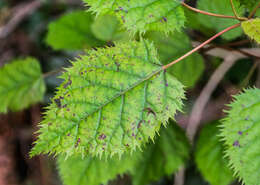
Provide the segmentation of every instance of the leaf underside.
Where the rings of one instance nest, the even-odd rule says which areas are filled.
[[[106,184],[109,180],[113,180],[119,174],[130,174],[133,181],[133,185],[144,185],[154,181],[158,180],[164,176],[169,176],[178,170],[182,166],[185,164],[189,156],[189,144],[185,134],[175,123],[171,122],[167,128],[163,128],[160,132],[160,137],[156,138],[155,143],[149,143],[142,151],[137,151],[131,155],[129,154],[122,156],[120,160],[115,157],[108,159],[102,159],[95,157],[85,157],[83,160],[81,156],[74,157],[76,156],[69,157],[66,161],[65,157],[58,157],[58,165],[61,177],[65,185],[93,185]]]
[[[233,13],[232,8],[230,4],[230,0],[221,0],[221,2],[218,0],[198,0],[198,6],[197,4],[198,9],[214,13],[226,15],[233,15]],[[198,14],[198,21],[207,28],[214,30],[215,32],[219,32],[230,26],[234,25],[235,24],[240,22],[234,19],[221,19],[217,17],[210,16],[201,14]],[[227,40],[231,40],[236,38],[242,35],[242,30],[240,29],[234,29],[222,35],[222,39],[223,38]],[[240,5],[240,4],[237,0],[233,0],[234,5],[238,14],[243,16],[244,10]]]
[[[189,38],[185,33],[181,32],[176,32],[167,36],[162,33],[158,32],[147,32],[146,37],[153,41],[155,45],[158,49],[158,53],[163,64],[168,64],[173,60],[179,58],[192,49],[191,42]],[[203,61],[203,59],[200,54],[194,53],[180,62],[171,67],[167,71],[179,80],[185,87],[190,88],[194,86],[201,76],[203,72],[205,67]]]
[[[36,59],[30,58],[20,59],[15,60],[1,68],[0,71],[0,112],[5,113],[9,110],[14,111],[19,111],[30,106],[35,103],[42,101],[45,91],[45,86],[44,81],[42,77],[41,68],[39,63]]]
[[[90,13],[80,10],[76,11],[74,11],[66,14],[61,17],[57,20],[53,22],[50,23],[48,27],[48,33],[46,39],[46,43],[56,50],[63,50],[61,49],[71,50],[88,49],[92,47],[102,46],[104,43],[96,38],[92,32],[91,28],[91,24],[92,24],[94,20],[94,16]]]
[[[260,133],[260,89],[248,89],[243,93],[239,95],[235,96],[235,101],[230,104],[230,110],[227,111],[228,115],[223,121],[222,125],[221,136],[225,142],[226,148],[226,154],[230,160],[230,165],[234,170],[236,175],[247,185],[260,185],[260,175],[259,171],[260,167],[260,141],[259,137]]]
[[[98,0],[100,1],[94,0],[84,0],[87,4],[87,5],[91,6],[89,10],[98,14],[104,14],[108,13],[115,14],[121,21],[127,29],[133,33],[139,32],[143,33],[149,30],[161,31],[167,33],[171,32],[175,30],[180,30],[184,26],[185,18],[184,12],[182,8],[180,0],[130,0],[132,1],[126,0]]]
[[[212,185],[229,185],[232,181],[234,179],[232,175],[233,175],[231,170],[230,170],[228,166],[228,162],[227,158],[224,158],[224,147],[223,143],[219,141],[219,131],[218,127],[220,123],[218,121],[210,123],[203,128],[199,135],[199,136],[198,140],[196,144],[195,157],[196,164],[198,167],[204,178]]]
[[[39,136],[35,146],[32,151],[32,155],[43,153],[67,154],[68,155],[76,154],[107,155],[121,154],[126,151],[132,151],[154,137],[156,133],[160,129],[161,123],[166,124],[169,118],[173,118],[176,111],[181,109],[184,93],[182,84],[169,74],[162,70],[162,64],[158,61],[156,51],[153,45],[145,41],[140,42],[130,42],[126,44],[121,43],[112,48],[103,48],[96,51],[92,51],[73,62],[73,67],[69,68],[61,77],[65,81],[58,89],[57,93],[47,111],[44,119],[40,125]]]
[[[250,38],[254,40],[258,43],[260,43],[260,18],[255,18],[257,19],[254,19],[242,22],[242,24],[241,25],[244,31]]]

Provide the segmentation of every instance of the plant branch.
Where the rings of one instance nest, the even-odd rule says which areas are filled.
[[[179,62],[192,54],[197,51],[204,47],[204,46],[208,44],[212,41],[214,40],[218,37],[227,32],[240,26],[240,23],[236,24],[227,28],[220,32],[215,35],[195,48],[187,53],[181,57],[162,67],[163,70],[165,70],[175,64]]]
[[[233,53],[232,53],[226,57],[224,61],[216,70],[213,74],[208,82],[197,99],[192,109],[190,118],[187,127],[186,132],[189,139],[192,144],[196,133],[200,123],[202,116],[202,114],[211,96],[211,95],[214,91],[219,83],[222,79],[226,73],[235,63],[239,57],[240,56],[237,56]]]
[[[42,1],[38,0],[34,0],[34,1],[24,4],[18,5],[18,7],[16,8],[14,8],[14,14],[13,16],[8,23],[4,26],[0,27],[0,39],[3,39],[8,36],[11,32],[15,30],[15,29],[24,19],[26,17],[31,14],[42,5]]]
[[[248,17],[248,19],[254,18],[253,17],[256,13],[257,11],[260,7],[260,1],[259,3],[253,10]]]
[[[223,18],[236,19],[242,21],[249,20],[246,18],[242,18],[238,17],[238,18],[234,16],[231,16],[219,14],[212,13],[201,10],[195,8],[190,6],[184,2],[182,2],[182,5],[187,8],[198,13],[210,16],[218,17]]]
[[[240,20],[240,17],[239,17],[237,12],[236,11],[233,1],[234,0],[230,0],[230,5],[231,3],[232,10],[236,18],[236,19]]]
[[[56,75],[62,72],[64,72],[64,69],[63,68],[59,68],[59,69],[48,72],[43,74],[43,78],[47,78],[51,76]]]

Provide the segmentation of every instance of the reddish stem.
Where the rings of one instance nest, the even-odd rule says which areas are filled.
[[[184,2],[182,2],[182,5],[189,9],[198,13],[210,16],[213,16],[217,17],[224,18],[234,19],[242,21],[249,20],[246,18],[242,18],[238,17],[238,18],[234,16],[223,15],[219,14],[212,13],[197,9],[190,6]]]
[[[204,47],[204,46],[208,44],[212,41],[216,39],[218,37],[227,32],[240,26],[240,23],[236,24],[227,28],[220,32],[215,35],[195,48],[181,57],[166,65],[161,68],[164,70],[165,70],[175,64],[179,62],[192,54],[197,51]]]

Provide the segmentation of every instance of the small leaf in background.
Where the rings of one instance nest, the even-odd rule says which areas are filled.
[[[233,175],[231,169],[229,169],[228,164],[228,159],[224,157],[224,146],[219,137],[219,130],[218,126],[221,124],[217,121],[208,124],[203,128],[199,134],[199,137],[196,144],[195,157],[195,161],[198,168],[201,173],[206,180],[212,185],[228,185],[234,180]]]
[[[126,31],[120,30],[120,23],[116,16],[108,14],[106,15],[102,15],[100,16],[96,19],[95,20],[91,27],[93,34],[99,39],[105,41],[112,41],[125,40],[129,40],[130,37],[129,36]]]
[[[90,13],[83,11],[79,10],[77,11],[71,12],[64,15],[62,17],[55,21],[50,23],[49,25],[48,32],[46,39],[46,43],[56,50],[60,50],[64,49],[71,50],[77,50],[89,48],[93,47],[102,46],[104,43],[96,38],[92,32],[91,29],[91,24],[92,24],[94,20],[94,16]]]
[[[175,30],[180,30],[184,26],[185,18],[184,12],[182,8],[181,2],[178,0],[150,0],[140,1],[118,0],[113,1],[109,0],[100,1],[94,0],[84,0],[88,6],[90,6],[89,10],[98,14],[103,14],[112,13],[116,15],[121,21],[127,30],[131,31],[133,34],[138,32],[143,33],[150,30],[161,31],[167,33],[171,32]]]
[[[180,57],[192,49],[191,43],[189,37],[184,33],[180,32],[176,32],[167,36],[159,32],[150,32],[146,34],[146,37],[153,41],[155,45],[158,49],[158,53],[161,60],[163,64],[167,64],[175,59]],[[194,86],[201,76],[205,68],[203,58],[197,53],[195,53],[190,56],[166,70],[170,73],[186,86],[186,87],[191,88]]]
[[[17,59],[13,61],[9,64],[4,65],[0,70],[0,108],[0,112],[5,113],[9,110],[14,111],[19,111],[30,106],[35,103],[42,101],[45,91],[45,86],[41,71],[41,68],[39,63],[36,59],[32,58],[28,58],[24,59]]]
[[[158,137],[154,143],[150,143],[137,158],[137,162],[136,166],[132,169],[130,173],[132,177],[133,181],[133,185],[145,185],[158,180],[163,177],[170,176],[176,172],[182,167],[184,167],[189,157],[190,146],[184,131],[180,127],[175,124],[177,123],[170,122],[167,128],[162,128]]]
[[[123,155],[120,160],[116,157],[108,159],[101,159],[97,157],[88,157],[82,158],[82,156],[72,156],[67,159],[63,156],[59,156],[58,161],[58,167],[60,175],[64,185],[96,185],[105,184],[109,181],[115,179],[119,174],[122,175],[127,172],[132,168],[135,163],[134,158],[129,156]]]
[[[227,111],[228,115],[223,121],[222,125],[221,134],[226,146],[226,155],[230,160],[230,164],[234,170],[235,175],[239,177],[246,185],[260,185],[260,175],[259,171],[260,167],[260,136],[260,113],[260,89],[247,89],[242,93],[238,95],[234,96],[235,101],[229,105],[230,109]]]
[[[89,51],[87,55],[82,56],[60,77],[65,80],[61,85],[47,110],[45,118],[40,124],[39,136],[33,149],[31,154],[34,155],[41,153],[49,153],[73,155],[74,154],[89,154],[95,156],[108,156],[116,154],[120,155],[127,151],[133,151],[154,137],[160,128],[161,124],[165,125],[169,118],[173,118],[177,110],[182,109],[182,100],[184,97],[183,85],[175,78],[163,70],[162,65],[158,59],[156,50],[153,44],[146,41],[138,42],[133,41],[126,43],[118,43],[115,47],[107,48],[99,48],[97,51],[93,50]]]
[[[198,9],[214,13],[226,15],[233,15],[233,12],[230,4],[230,0],[221,0],[221,4],[219,0],[199,0],[197,6]],[[214,30],[217,32],[219,32],[230,26],[234,25],[235,24],[240,22],[234,19],[221,19],[217,17],[210,16],[201,14],[198,14],[198,20],[206,27]],[[222,35],[223,38],[227,40],[232,40],[242,35],[242,30],[240,29],[234,29]],[[245,9],[241,7],[239,2],[237,0],[233,0],[234,5],[239,15],[243,15]]]
[[[252,39],[256,41],[259,45],[260,41],[260,18],[255,18],[257,19],[252,19],[247,21],[243,21],[241,25],[245,33],[246,34]]]
[[[248,7],[249,9],[250,10],[257,6],[257,3],[259,3],[259,0],[239,0],[241,4],[241,5],[245,5],[247,9]]]
[[[63,157],[59,157],[58,162],[58,166],[60,173],[60,175],[65,185],[96,185],[105,184],[114,179],[120,174],[130,174],[133,180],[133,185],[145,185],[164,177],[165,176],[169,176],[176,172],[181,167],[185,165],[189,157],[190,146],[183,130],[178,127],[175,123],[171,122],[167,128],[163,128],[160,132],[160,136],[156,137],[155,143],[150,143],[140,151],[141,150],[136,151],[131,154],[124,154],[119,160],[116,156],[108,159],[104,159],[88,157],[84,158],[77,156],[73,156],[66,159]]]

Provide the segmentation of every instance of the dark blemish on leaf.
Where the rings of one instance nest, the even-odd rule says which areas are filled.
[[[233,146],[238,147],[240,147],[240,144],[238,140],[236,140],[233,144]]]
[[[81,141],[81,139],[79,137],[75,145],[75,147],[77,147]]]
[[[76,115],[74,112],[73,114],[74,118]]]
[[[55,104],[60,108],[61,108],[61,103],[60,99],[54,99]]]
[[[239,131],[238,134],[241,135],[244,133],[241,131]]]
[[[105,134],[101,134],[98,138],[98,139],[103,140],[107,137],[106,136]]]
[[[124,24],[125,22],[124,16],[121,16],[121,18],[123,22]]]
[[[120,64],[117,62],[115,62],[115,64],[117,67],[117,73],[120,69]]]
[[[70,80],[69,78],[68,82],[63,85],[64,88],[66,88],[72,84],[71,78]]]
[[[148,107],[143,110],[146,111],[147,111],[147,115],[151,114],[155,115],[153,116],[156,117],[156,113],[150,108]]]
[[[143,121],[142,119],[141,122],[140,120],[137,126],[138,130],[141,126]]]

